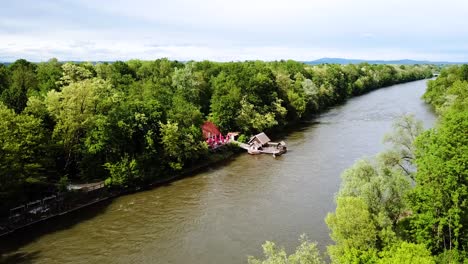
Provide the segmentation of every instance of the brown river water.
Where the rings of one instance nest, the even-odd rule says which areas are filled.
[[[405,113],[412,113],[419,119],[423,120],[427,128],[434,124],[435,116],[430,109],[420,98],[426,87],[426,79],[384,88],[350,100],[345,104],[332,108],[283,138],[288,144],[288,154],[275,158],[269,155],[251,156],[247,154],[241,154],[224,163],[209,168],[195,175],[155,189],[124,196],[20,231],[0,240],[0,251],[3,255],[3,262],[12,263],[234,263],[246,263],[248,255],[261,256],[261,243],[270,239],[290,251],[297,245],[300,234],[306,233],[311,240],[317,241],[322,251],[331,242],[324,219],[328,212],[335,210],[334,195],[338,191],[341,172],[363,156],[372,156],[386,147],[382,144],[382,136],[390,130],[394,118]]]

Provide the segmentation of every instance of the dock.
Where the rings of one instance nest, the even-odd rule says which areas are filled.
[[[246,150],[248,150],[250,147],[248,144],[237,141],[232,141],[235,143],[240,147]]]
[[[277,143],[272,141],[267,137],[265,133],[261,133],[256,135],[251,138],[248,143],[244,143],[236,141],[232,141],[240,147],[246,150],[250,154],[254,155],[259,154],[271,154],[274,156],[278,156],[283,154],[287,152],[286,142],[281,142]]]

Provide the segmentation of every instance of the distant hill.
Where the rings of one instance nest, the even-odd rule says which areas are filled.
[[[468,64],[468,62],[460,62],[438,61],[416,60],[405,59],[399,60],[368,60],[356,59],[334,58],[322,58],[317,60],[309,61],[302,61],[303,63],[311,65],[326,64],[357,64],[361,63],[378,64],[388,64],[407,65],[422,64],[445,65],[464,64]],[[116,61],[89,61],[94,65],[100,63],[112,63]],[[87,61],[59,61],[63,63],[67,62],[78,63],[83,63]],[[0,64],[8,66],[14,62],[4,62],[0,61]],[[178,61],[184,63],[187,61]]]
[[[66,63],[68,62],[81,64],[79,63],[86,63],[88,62],[94,65],[100,63],[112,63],[116,61],[58,61],[61,63]],[[13,63],[14,62],[1,62],[0,60],[0,64],[6,65],[7,66]],[[35,63],[48,62],[46,61],[40,61],[42,62],[35,61],[31,61],[30,62]]]
[[[357,64],[361,63],[378,64],[393,64],[404,65],[425,64],[433,64],[437,65],[454,64],[464,64],[461,62],[435,61],[417,60],[404,59],[400,60],[367,60],[355,59],[333,58],[322,58],[317,60],[311,61],[305,61],[304,63],[312,65],[323,64],[327,63],[330,64]]]

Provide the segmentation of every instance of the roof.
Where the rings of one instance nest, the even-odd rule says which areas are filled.
[[[256,139],[263,145],[271,141],[266,134],[262,132],[263,133],[260,133],[254,136],[249,140],[248,144],[249,144]]]
[[[216,125],[211,122],[207,121],[202,125],[202,130],[204,138],[208,138],[208,137],[217,135],[221,134],[221,133],[217,127],[216,126]]]

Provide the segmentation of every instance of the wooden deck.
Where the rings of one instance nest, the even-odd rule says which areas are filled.
[[[250,146],[248,144],[239,142],[237,141],[232,141],[237,144],[238,144],[238,146],[246,150],[249,150]]]
[[[286,150],[275,148],[277,147],[263,147],[260,151],[261,153],[266,154],[280,155],[286,152]]]
[[[280,155],[286,152],[287,151],[286,148],[282,149],[277,148],[276,146],[271,146],[263,147],[257,151],[259,152],[257,153],[252,153],[250,145],[236,141],[232,141],[237,144],[238,144],[238,146],[248,151],[249,153],[250,154],[271,154],[275,156]]]

